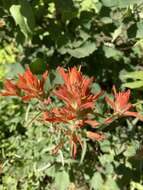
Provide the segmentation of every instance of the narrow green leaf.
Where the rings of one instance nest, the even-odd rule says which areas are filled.
[[[85,139],[83,142],[82,154],[81,155],[80,164],[82,164],[87,150],[87,145]]]

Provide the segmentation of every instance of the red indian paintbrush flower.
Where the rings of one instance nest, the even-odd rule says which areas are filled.
[[[95,127],[99,124],[98,122],[89,118],[90,114],[94,113],[93,112],[94,104],[95,102],[102,93],[103,92],[100,92],[95,95],[93,95],[90,91],[90,85],[92,84],[93,80],[93,78],[87,78],[79,71],[74,67],[72,68],[66,73],[63,68],[59,67],[58,70],[60,74],[64,81],[64,84],[60,86],[60,88],[56,91],[54,93],[58,98],[64,101],[66,105],[64,109],[64,113],[66,109],[67,111],[65,112],[68,112],[75,116],[76,120],[78,120],[82,121],[83,124],[82,125],[86,124],[85,123]],[[64,114],[61,114],[61,116],[62,118]]]
[[[133,112],[129,110],[134,106],[129,102],[130,94],[130,90],[128,90],[125,92],[121,92],[117,93],[115,87],[116,86],[113,86],[114,98],[114,100],[110,99],[107,95],[105,98],[105,99],[107,103],[113,110],[114,111],[113,116],[110,116],[112,117],[106,119],[105,121],[106,125],[107,123],[111,123],[113,120],[115,115],[116,116],[120,116],[118,117],[126,116],[130,116],[137,117],[142,120],[143,119],[142,116],[140,116],[137,112]]]
[[[101,94],[101,92],[94,95],[90,93],[90,85],[92,84],[93,80],[93,78],[87,78],[81,74],[81,72],[74,67],[68,70],[68,72],[65,72],[63,68],[59,67],[58,70],[60,74],[64,81],[64,84],[60,86],[60,88],[53,93],[60,99],[63,100],[70,109],[76,110],[89,109],[93,108],[95,102]]]
[[[82,147],[82,142],[80,139],[79,135],[81,128],[82,128],[88,124],[92,126],[93,127],[95,127],[100,124],[95,120],[93,120],[91,115],[93,114],[94,103],[102,93],[103,92],[97,93],[99,94],[93,95],[90,91],[90,86],[93,82],[93,78],[87,78],[83,76],[81,72],[76,69],[76,67],[70,69],[66,73],[63,68],[59,67],[58,69],[59,73],[63,79],[64,80],[64,84],[59,87],[59,89],[54,92],[54,96],[55,94],[59,99],[63,100],[66,105],[62,108],[57,109],[57,108],[52,109],[51,111],[47,112],[44,113],[44,120],[49,122],[58,123],[63,123],[64,125],[68,124],[66,130],[69,132],[64,134],[70,138],[70,143],[71,151],[75,158],[76,152],[76,148],[78,142]],[[93,140],[101,140],[103,139],[103,135],[99,135],[98,133],[91,132],[87,132],[86,135]]]
[[[87,78],[79,71],[74,67],[68,70],[68,72],[65,72],[63,68],[59,67],[58,70],[60,74],[64,81],[64,84],[59,87],[59,89],[54,92],[54,96],[55,95],[60,99],[64,101],[66,105],[63,109],[60,109],[60,118],[68,118],[70,114],[70,116],[74,117],[74,120],[78,121],[82,121],[82,124],[79,125],[84,127],[85,123],[95,127],[99,124],[97,121],[93,120],[90,119],[90,116],[93,112],[94,103],[102,93],[103,92],[100,92],[95,95],[93,95],[90,91],[90,86],[92,83],[93,82],[93,78]],[[59,118],[59,114],[56,113],[56,117]]]
[[[43,98],[45,94],[44,89],[44,85],[48,74],[47,70],[42,76],[42,79],[40,80],[31,72],[29,66],[23,75],[19,74],[19,78],[16,84],[12,83],[10,80],[6,80],[4,84],[5,88],[5,90],[0,94],[3,96],[20,96],[20,90],[21,90],[25,93],[23,97],[22,95],[22,99],[25,101],[27,101],[33,98],[43,99],[41,98]]]
[[[17,86],[10,80],[9,81],[8,79],[4,81],[4,84],[5,90],[3,90],[0,94],[2,96],[19,96],[19,90]]]
[[[40,81],[35,74],[34,76],[33,73],[30,71],[29,66],[23,75],[20,75],[19,73],[19,81],[18,79],[17,85],[19,88],[20,89],[24,91],[26,95],[21,98],[26,101],[32,99],[32,98],[36,98],[41,99],[44,95],[44,85],[47,78],[48,73],[47,71],[42,75],[42,79]]]

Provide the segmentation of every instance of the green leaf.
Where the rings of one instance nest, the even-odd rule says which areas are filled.
[[[10,65],[8,69],[9,71],[7,75],[8,78],[12,78],[13,79],[19,75],[17,74],[23,74],[25,71],[24,67],[20,64],[19,63],[15,63],[15,64]]]
[[[32,9],[30,5],[27,1],[23,0],[20,0],[19,3],[19,4],[12,5],[10,8],[10,12],[16,23],[18,25],[25,36],[26,37],[31,36],[32,34],[32,32],[35,26],[35,21]]]
[[[115,0],[116,1],[110,0],[102,0],[103,5],[107,7],[110,7],[117,6],[117,1]]]
[[[70,55],[76,58],[81,58],[86,57],[93,53],[96,49],[96,45],[95,42],[86,41],[85,43],[78,47],[74,49],[69,49],[68,52]]]
[[[107,17],[102,17],[101,20],[101,22],[105,24],[109,24],[113,22],[112,19],[113,18]]]
[[[96,172],[96,174],[95,172],[91,180],[90,185],[91,189],[97,190],[101,190],[103,185],[103,181],[104,182],[100,173]]]
[[[122,53],[114,48],[115,47],[110,47],[104,46],[103,49],[105,53],[105,55],[107,58],[111,58],[112,57],[117,60],[121,58],[122,57]]]
[[[15,179],[10,176],[5,176],[3,179],[3,183],[7,188],[5,189],[10,190],[12,186],[13,190],[14,190],[18,189],[15,187],[17,187],[17,183],[16,179]]]
[[[134,79],[138,79],[143,80],[143,71],[134,71],[136,72],[131,72],[121,76],[123,77],[121,78],[125,79],[129,78]]]
[[[131,142],[133,143],[129,145],[128,146],[125,152],[124,151],[124,155],[127,157],[130,157],[135,155],[137,150],[139,147],[139,143],[138,143],[134,141],[135,142]]]
[[[49,168],[45,170],[45,173],[49,176],[54,178],[55,176],[56,171],[55,166],[51,166],[53,167],[49,167]]]
[[[120,190],[117,184],[114,179],[110,176],[110,178],[109,176],[106,182],[105,182],[103,190],[104,189],[105,190],[109,190],[109,186],[110,188],[110,190]]]
[[[141,21],[137,23],[137,32],[136,37],[139,38],[143,38],[143,21]]]
[[[143,87],[143,81],[136,81],[134,82],[128,82],[122,85],[124,87],[131,88],[132,89],[139,88]]]
[[[143,59],[142,58],[143,53],[142,55],[143,49],[143,38],[142,38],[138,40],[133,47],[133,51],[135,55],[136,54],[138,57],[139,58]]]
[[[121,76],[122,79],[131,79],[136,81],[131,82],[127,82],[121,86],[130,88],[134,89],[135,88],[139,88],[143,86],[143,71],[134,71],[136,72],[132,72],[122,75]]]
[[[139,0],[125,0],[127,1],[123,0],[113,0],[115,1],[111,0],[102,0],[103,5],[107,7],[125,7],[135,4],[139,4],[143,1]]]
[[[141,0],[125,0],[127,1],[123,0],[118,0],[118,6],[121,7],[125,7],[136,4],[140,4],[141,2]]]
[[[114,172],[114,168],[113,164],[107,163],[105,166],[105,174],[107,175],[115,173]]]
[[[75,17],[77,12],[75,8],[72,0],[55,0],[55,4],[58,11],[62,16],[63,19],[65,20],[69,20]]]
[[[83,142],[82,152],[80,162],[80,164],[82,164],[87,150],[87,145],[85,139]]]
[[[132,180],[131,185],[131,190],[143,190],[143,185],[139,184],[141,183],[133,182]]]
[[[58,190],[67,190],[68,187],[70,182],[68,173],[66,171],[63,171],[56,173],[55,180],[55,185]]]
[[[99,160],[100,162],[103,166],[107,164],[108,163],[109,163],[113,162],[114,158],[113,154],[105,154],[101,156],[100,155]]]
[[[119,35],[120,37],[121,32],[122,34],[123,29],[123,25],[120,25],[114,32],[112,35],[112,42],[114,42]]]
[[[82,0],[80,7],[81,6],[80,12],[81,11],[86,11],[95,10],[95,12],[98,12],[99,8],[98,9],[97,3],[100,1],[96,0]]]
[[[101,150],[105,153],[108,153],[110,151],[111,147],[110,142],[107,140],[102,141],[100,142],[100,146]]]

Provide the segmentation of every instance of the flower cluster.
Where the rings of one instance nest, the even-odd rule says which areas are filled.
[[[8,79],[4,82],[5,90],[3,90],[0,94],[0,95],[5,96],[17,96],[22,97],[22,100],[27,101],[31,100],[32,98],[36,98],[40,100],[44,100],[43,99],[45,95],[44,89],[44,85],[48,75],[48,74],[47,70],[42,76],[42,79],[40,80],[36,77],[38,76],[33,75],[29,68],[29,66],[23,75],[19,74],[19,78],[17,82],[15,83],[12,82],[12,80],[8,80]],[[20,95],[23,93],[25,95]]]
[[[116,90],[115,86],[113,86],[114,99],[113,100],[107,96],[106,95],[105,99],[107,103],[111,108],[113,110],[113,114],[110,116],[112,117],[110,117],[105,120],[105,124],[111,123],[113,121],[117,118],[129,116],[136,117],[142,121],[143,121],[143,116],[142,116],[137,112],[130,111],[131,108],[133,108],[133,104],[130,103],[129,100],[131,92],[132,91],[128,90],[125,92],[121,92],[117,93]]]
[[[73,149],[71,147],[71,151],[75,158],[76,152],[76,145],[78,141],[82,147],[82,142],[80,136],[78,132],[82,128],[88,124],[92,126],[94,128],[99,124],[96,120],[91,118],[93,113],[94,104],[97,99],[101,96],[102,92],[100,92],[95,95],[93,95],[90,91],[90,86],[92,83],[93,79],[86,78],[86,77],[82,75],[80,71],[78,71],[75,67],[68,70],[68,72],[65,72],[63,68],[59,67],[58,70],[59,74],[60,74],[64,81],[64,84],[59,87],[59,89],[54,91],[53,94],[63,101],[65,106],[61,108],[57,109],[58,108],[54,108],[48,112],[44,112],[44,120],[50,122],[62,123],[66,123],[68,124],[68,128],[65,133],[68,134],[69,140],[70,140],[70,144]],[[87,132],[87,136],[95,140],[100,140],[104,138],[104,135],[98,134],[94,132]]]
[[[19,74],[18,81],[14,83],[12,80],[7,80],[3,83],[5,88],[0,94],[2,96],[16,96],[21,97],[23,101],[28,101],[35,98],[42,102],[45,107],[42,112],[42,120],[46,123],[52,123],[54,128],[59,129],[62,134],[68,141],[70,146],[71,154],[75,158],[77,151],[77,145],[83,146],[82,138],[86,137],[94,141],[104,140],[105,136],[102,132],[97,132],[96,128],[100,129],[100,125],[108,125],[116,119],[126,116],[138,117],[141,121],[143,118],[139,113],[130,111],[133,106],[129,101],[130,94],[130,90],[123,92],[117,93],[115,87],[113,87],[113,99],[105,95],[105,101],[113,111],[113,113],[108,115],[105,118],[102,123],[95,119],[101,114],[95,113],[96,102],[100,97],[104,95],[103,90],[95,94],[91,93],[91,86],[93,82],[93,78],[88,78],[81,73],[80,68],[79,70],[75,67],[71,68],[66,71],[61,67],[56,68],[63,80],[63,84],[59,85],[58,89],[54,89],[50,95],[51,96],[56,96],[63,103],[63,107],[56,107],[50,106],[50,109],[47,109],[47,103],[50,104],[54,103],[50,100],[49,93],[45,92],[45,86],[48,75],[48,70],[42,75],[41,79],[38,79],[37,76],[32,73],[28,67],[23,75]],[[57,153],[59,149],[65,146],[61,137],[61,140],[52,152]],[[90,128],[86,128],[89,124]]]

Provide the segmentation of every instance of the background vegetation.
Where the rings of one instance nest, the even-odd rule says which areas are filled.
[[[74,66],[82,66],[82,70],[87,76],[96,76],[96,82],[93,89],[99,90],[100,86],[110,94],[113,83],[119,89],[132,88],[132,100],[138,103],[136,107],[139,112],[143,113],[142,101],[143,73],[142,69],[143,65],[143,5],[142,0],[46,0],[0,0],[0,72],[1,88],[4,77],[16,78],[18,72],[22,72],[25,66],[29,65],[33,73],[37,74],[41,74],[48,68],[50,71],[51,83],[55,75],[55,70],[59,65],[66,68]],[[107,139],[99,143],[90,141],[82,153],[78,155],[76,160],[69,158],[69,154],[66,150],[55,156],[50,155],[50,151],[53,146],[46,126],[38,121],[27,125],[33,115],[34,101],[29,105],[23,104],[20,100],[0,97],[0,181],[0,190],[15,190],[19,189],[24,190],[84,190],[88,189],[99,190],[143,190],[143,124],[136,119],[123,119],[110,125],[105,131]]]

